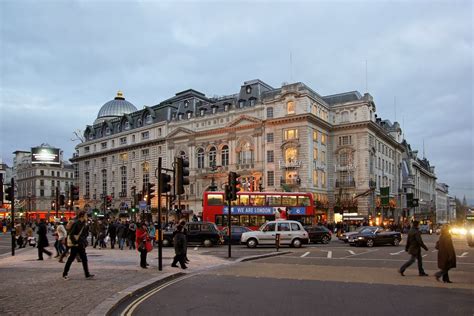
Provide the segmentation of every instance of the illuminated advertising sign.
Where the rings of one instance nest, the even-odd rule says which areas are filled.
[[[36,147],[31,149],[32,155],[32,164],[50,164],[59,165],[60,163],[60,156],[59,149],[55,148],[41,147]]]

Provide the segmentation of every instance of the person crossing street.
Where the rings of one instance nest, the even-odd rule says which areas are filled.
[[[423,242],[421,235],[421,233],[418,228],[420,223],[417,221],[413,221],[412,227],[408,233],[407,242],[405,249],[411,256],[409,260],[404,264],[402,266],[398,271],[403,277],[406,269],[416,261],[418,262],[418,268],[419,276],[429,276],[425,272],[423,268],[422,262],[421,247],[427,251],[429,251],[427,247]]]

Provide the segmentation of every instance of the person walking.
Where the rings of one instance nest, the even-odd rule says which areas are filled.
[[[128,227],[128,233],[129,249],[135,249],[135,244],[136,230],[136,226],[134,222],[130,222],[130,223]]]
[[[177,225],[173,240],[174,247],[175,251],[175,255],[173,261],[171,265],[173,267],[178,267],[177,264],[179,262],[182,269],[187,269],[187,267],[185,263],[186,254],[185,249],[186,251],[186,237],[183,232],[183,226],[179,225]]]
[[[126,228],[124,224],[125,223],[119,222],[117,225],[117,227],[116,232],[117,230],[118,245],[121,251],[123,249],[126,237]]]
[[[37,233],[38,235],[38,259],[36,260],[43,260],[43,253],[46,253],[50,258],[52,257],[52,253],[44,248],[49,246],[49,243],[47,237],[47,227],[44,221],[44,219],[41,219],[39,224]]]
[[[117,224],[114,222],[116,221],[111,221],[108,227],[108,231],[107,232],[110,239],[111,247],[111,249],[114,249],[115,244],[117,235]]]
[[[403,276],[406,269],[416,261],[417,259],[418,265],[419,276],[429,276],[425,272],[423,268],[422,262],[421,247],[427,251],[429,250],[423,242],[421,237],[421,233],[418,228],[419,226],[419,222],[415,220],[412,225],[412,227],[409,232],[407,238],[407,243],[405,249],[411,256],[409,260],[400,268],[398,272]]]
[[[436,249],[438,249],[438,268],[442,270],[435,273],[435,277],[438,282],[441,276],[444,283],[452,283],[449,278],[448,271],[452,268],[456,268],[456,254],[454,248],[453,242],[450,234],[448,225],[444,225],[441,230],[439,239],[436,244]]]
[[[87,240],[88,230],[86,226],[86,212],[82,211],[78,213],[77,219],[72,226],[71,230],[68,236],[68,245],[70,248],[70,254],[64,268],[62,275],[63,279],[67,280],[70,267],[77,255],[79,255],[81,259],[84,272],[86,278],[90,279],[95,276],[89,272],[87,255],[85,249],[87,245]]]
[[[147,269],[147,265],[148,265],[146,260],[148,252],[152,251],[152,247],[151,240],[148,233],[148,228],[145,222],[142,222],[140,226],[136,230],[136,247],[137,249],[140,253],[140,264],[141,268],[146,269]]]

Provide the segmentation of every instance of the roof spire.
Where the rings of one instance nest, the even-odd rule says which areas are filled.
[[[119,90],[117,93],[117,96],[114,98],[117,100],[125,100],[125,98],[123,96],[123,92]]]

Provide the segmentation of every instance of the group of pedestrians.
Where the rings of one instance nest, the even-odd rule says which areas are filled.
[[[444,283],[452,283],[449,278],[448,274],[449,270],[456,267],[456,256],[453,243],[448,225],[444,225],[441,230],[440,237],[436,244],[435,248],[438,250],[438,256],[437,261],[439,270],[435,275],[436,280],[439,281],[441,277]],[[412,227],[408,233],[405,249],[410,255],[410,259],[401,266],[398,272],[403,276],[406,269],[416,261],[418,265],[418,270],[419,276],[428,276],[423,267],[421,250],[422,248],[428,251],[428,247],[424,243],[422,239],[418,221],[413,221]]]

